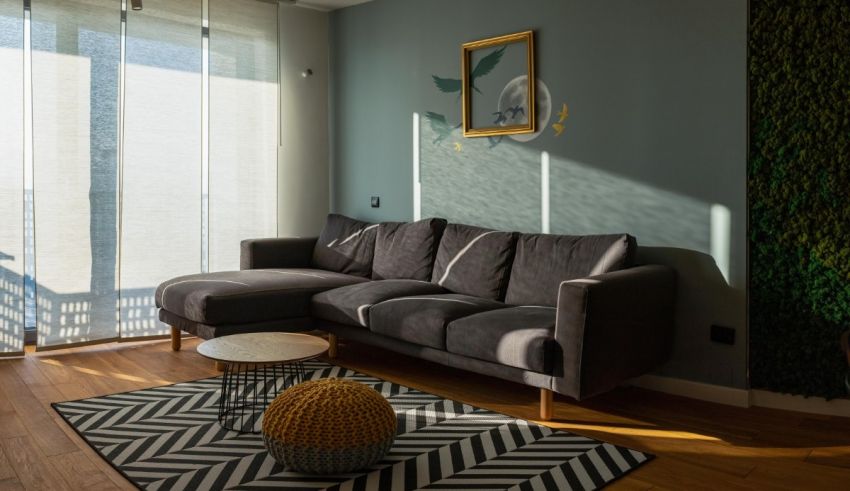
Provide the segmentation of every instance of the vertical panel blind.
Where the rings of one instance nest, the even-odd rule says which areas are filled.
[[[210,74],[209,169],[209,263],[211,271],[239,269],[239,241],[246,238],[275,236],[277,227],[276,210],[278,115],[277,15],[276,5],[252,0],[210,0],[209,11],[210,32],[209,45]]]
[[[0,173],[0,354],[21,354],[27,314],[24,300],[26,275],[35,272],[35,315],[39,349],[109,339],[147,336],[166,332],[157,319],[153,296],[157,284],[174,276],[199,272],[207,262],[212,270],[238,269],[239,239],[275,235],[278,110],[276,4],[254,0],[145,0],[143,11],[127,11],[120,0],[30,0],[31,20],[24,15],[24,0],[0,0]],[[209,53],[202,48],[204,7],[209,2]],[[32,168],[34,216],[27,215],[28,169]],[[203,195],[202,178],[209,175],[209,199]],[[27,122],[27,107],[32,106],[31,132]],[[25,243],[34,239],[35,247],[28,255]],[[23,89],[31,77],[32,94]],[[209,223],[201,217],[207,205]],[[207,143],[209,162],[202,158]],[[209,75],[201,69],[208,59]]]
[[[157,285],[170,277],[201,272],[201,188],[202,40],[201,36],[202,0],[145,0],[143,11],[129,12],[127,23],[124,128],[124,145],[121,262],[121,335],[125,337],[165,334],[165,328],[156,317],[153,295]]]
[[[23,5],[20,1],[0,0],[0,82],[0,156],[0,355],[18,354],[23,351],[24,321],[24,174],[24,78],[24,38]]]
[[[37,242],[35,252],[38,347],[42,347],[115,338],[119,335],[116,320],[117,295],[116,291],[118,88],[121,0],[38,0],[31,3],[33,133],[34,221]]]

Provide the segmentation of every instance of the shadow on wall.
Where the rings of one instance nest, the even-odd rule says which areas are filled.
[[[597,169],[590,165],[511,142],[503,142],[495,147],[487,138],[464,138],[458,129],[447,135],[437,133],[423,120],[419,125],[419,185],[421,217],[440,216],[452,221],[505,230],[579,235],[627,232],[638,238],[640,262],[670,265],[679,272],[677,330],[673,359],[660,372],[710,383],[742,387],[746,386],[745,291],[729,285],[732,212],[722,204],[706,202]],[[736,328],[738,335],[735,347],[710,343],[709,335],[712,323]]]
[[[712,210],[718,206],[617,176],[565,158],[550,155],[519,144],[503,143],[493,147],[486,138],[464,139],[458,130],[454,135],[458,140],[433,143],[439,136],[427,125],[422,125],[420,167],[422,216],[443,216],[451,221],[472,223],[494,228],[534,232],[584,234],[628,232],[637,235],[640,244],[673,245],[706,253],[712,253]],[[714,241],[729,240],[728,231],[725,237],[714,237]],[[720,257],[720,263],[728,264],[728,258]]]
[[[746,352],[746,297],[744,289],[729,286],[712,255],[693,250],[671,247],[640,246],[637,257],[637,262],[664,264],[677,270],[677,309],[675,314],[677,329],[672,359],[659,372],[663,375],[677,375],[683,373],[692,373],[698,379],[717,384],[741,386],[746,380],[745,366],[740,366],[741,358]],[[736,346],[717,345],[709,341],[710,327],[714,324],[736,328]]]

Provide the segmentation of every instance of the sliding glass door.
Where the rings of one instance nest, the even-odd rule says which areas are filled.
[[[277,5],[254,0],[209,0],[209,237],[209,270],[214,271],[239,269],[239,243],[242,239],[275,236],[277,227],[276,210],[278,119]]]
[[[116,274],[117,228],[118,85],[120,42],[120,0],[34,0],[31,9],[34,207],[38,347],[45,347],[118,338]]]
[[[0,82],[0,114],[2,129],[0,133],[0,288],[0,356],[19,354],[23,352],[24,331],[24,196],[24,14],[23,3],[13,0],[0,0]]]
[[[202,245],[202,181],[202,39],[201,34],[202,0],[145,0],[142,11],[129,11],[127,16],[126,45],[122,225],[120,277],[121,293],[121,337],[133,337],[164,334],[167,328],[157,320],[153,297],[158,284],[174,276],[200,272]]]
[[[160,283],[172,277],[209,270],[238,269],[240,239],[276,235],[278,84],[277,3],[258,0],[144,0],[142,10],[127,10],[129,1],[115,0],[0,0],[0,265],[0,356],[22,353],[25,326],[36,325],[38,350],[93,342],[165,334],[165,326],[157,320],[153,294]]]

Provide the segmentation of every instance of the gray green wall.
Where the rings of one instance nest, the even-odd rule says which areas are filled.
[[[329,151],[328,114],[329,54],[328,45],[329,13],[280,3],[278,11],[280,87],[280,145],[278,151],[278,235],[283,236],[316,236],[320,231],[329,207]],[[310,68],[312,75],[305,78],[301,73]]]
[[[367,220],[410,220],[413,216],[413,119],[418,113],[423,216],[436,215],[456,221],[505,229],[540,231],[543,225],[541,179],[549,179],[549,228],[552,233],[630,232],[639,239],[642,260],[673,265],[681,275],[674,358],[660,374],[721,385],[746,388],[746,204],[746,2],[742,0],[548,1],[471,0],[380,0],[332,12],[330,30],[331,209]],[[430,76],[459,78],[459,51],[462,42],[529,29],[536,31],[537,73],[550,90],[554,112],[542,134],[526,144],[506,139],[491,149],[487,139],[465,139],[456,131],[437,145],[426,112],[444,114],[451,125],[460,122],[460,102],[456,95],[438,92]],[[737,342],[733,347],[709,342],[709,325],[720,324],[737,328]],[[557,136],[551,126],[563,102],[570,107],[563,134]],[[369,197],[381,196],[381,208],[369,208]],[[543,151],[548,155],[549,173],[540,165]]]

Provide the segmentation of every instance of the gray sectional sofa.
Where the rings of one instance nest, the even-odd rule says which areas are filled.
[[[320,237],[245,240],[241,245],[241,270],[179,277],[160,284],[155,297],[160,319],[171,326],[175,350],[182,330],[206,338],[251,331],[321,329],[331,334],[332,356],[339,336],[447,365],[541,388],[541,418],[550,418],[553,391],[579,400],[611,389],[626,380],[652,370],[667,360],[672,346],[676,272],[662,265],[635,265],[636,241],[628,235],[565,236],[494,231],[433,218],[411,223],[367,223],[331,213]]]

